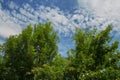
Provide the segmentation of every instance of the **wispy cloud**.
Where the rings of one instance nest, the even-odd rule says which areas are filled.
[[[8,5],[10,9],[18,9],[18,6],[12,1],[10,1],[10,3]]]
[[[66,33],[64,34],[70,33],[68,32],[72,30],[73,31],[75,30],[75,26],[78,26],[77,23],[76,24],[74,20],[75,18],[79,19],[71,14],[64,15],[66,14],[57,7],[53,7],[53,8],[46,6],[41,5],[35,9],[30,5],[28,4],[24,4],[23,6],[18,9],[19,13],[13,8],[15,8],[17,7],[15,6],[16,7],[10,6],[11,9],[13,9],[13,11],[9,13],[12,14],[9,16],[11,16],[15,19],[14,22],[16,22],[21,25],[25,25],[25,26],[29,24],[30,23],[35,24],[33,23],[40,22],[44,22],[48,21],[52,22],[52,24],[55,30],[59,32],[57,33]],[[14,4],[13,2],[10,4]],[[81,17],[78,15],[77,15],[77,16]]]
[[[1,9],[1,14],[0,14],[2,18],[0,19],[5,18],[5,20],[8,20],[8,22],[12,22],[12,25],[13,23],[16,29],[16,24],[20,26],[25,27],[30,23],[34,24],[34,23],[38,22],[42,22],[51,21],[54,28],[59,34],[64,33],[64,35],[70,36],[72,31],[72,33],[75,32],[75,27],[79,27],[84,28],[88,26],[92,27],[92,28],[104,22],[105,21],[99,18],[97,18],[93,19],[88,12],[83,9],[78,10],[74,10],[74,13],[73,14],[68,12],[64,12],[57,7],[52,7],[41,5],[36,8],[34,8],[29,4],[27,3],[23,5],[20,7],[19,7],[12,1],[11,0],[9,7],[11,10],[12,11],[6,10],[5,11]],[[5,16],[1,15],[5,13]],[[5,23],[6,25],[6,21],[4,21]],[[1,25],[3,23],[2,21]]]
[[[34,23],[38,22],[42,22],[51,21],[54,28],[58,33],[61,39],[61,43],[58,44],[61,53],[64,53],[68,50],[64,51],[70,46],[75,46],[73,45],[68,44],[72,42],[72,41],[65,38],[71,37],[70,36],[75,32],[75,28],[78,27],[82,28],[89,27],[91,28],[98,27],[99,30],[105,29],[105,26],[112,23],[115,25],[118,25],[113,29],[117,31],[120,29],[118,26],[119,23],[120,26],[120,11],[119,0],[113,0],[115,1],[109,0],[78,0],[79,5],[80,3],[80,8],[73,10],[73,13],[65,12],[61,10],[57,7],[53,7],[41,5],[39,5],[35,8],[30,5],[31,4],[26,3],[19,7],[19,6],[12,1],[10,1],[10,3],[8,7],[12,10],[4,10],[2,6],[0,6],[0,36],[4,37],[5,38],[11,35],[13,35],[17,34],[21,32],[22,28],[24,28],[30,23],[34,24]],[[64,44],[64,49],[63,47]],[[82,7],[84,8],[81,8]],[[68,41],[70,42],[67,42]]]
[[[20,7],[17,6],[14,2],[10,2],[9,8],[12,10],[5,10],[1,8],[3,8],[1,5],[0,12],[0,36],[4,37],[5,38],[11,36],[9,35],[14,35],[20,33],[22,29],[22,28],[26,27],[29,23],[35,24],[34,23],[38,22],[42,22],[51,21],[54,28],[58,33],[58,34],[60,37],[60,39],[67,37],[65,36],[69,36],[72,34],[69,32],[73,32],[75,30],[75,26],[77,26],[77,23],[74,22],[75,18],[76,18],[78,17],[71,15],[73,14],[67,14],[67,15],[57,7],[50,7],[41,5],[39,6],[35,9],[29,4],[27,3]],[[64,50],[68,48],[68,43],[67,45],[66,41],[69,41],[64,39],[58,44],[59,46],[59,50],[61,53],[65,53],[67,50],[66,51]],[[63,45],[63,43],[65,48],[62,47]]]

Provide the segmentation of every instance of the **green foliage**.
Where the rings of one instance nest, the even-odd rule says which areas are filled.
[[[32,38],[32,28],[30,24],[26,29],[23,30],[21,34],[14,36],[9,37],[6,42],[4,48],[5,46],[5,56],[4,56],[6,61],[6,65],[9,69],[10,67],[10,70],[7,76],[8,76],[8,79],[12,79],[10,80],[17,79],[22,80],[26,78],[24,77],[27,77],[26,73],[30,71],[33,65],[33,61],[35,53],[34,51],[34,47],[33,47],[31,42]]]
[[[51,26],[51,23],[47,22],[49,23],[34,25],[33,29],[31,25],[28,25],[28,27],[22,31],[22,33],[18,35],[12,36],[10,36],[7,40],[4,45],[4,64],[2,68],[2,65],[0,70],[3,71],[3,69],[6,73],[4,79],[7,80],[33,80],[33,74],[31,74],[31,71],[33,67],[39,66],[43,66],[43,64],[50,62],[51,62],[54,57],[57,53],[58,48],[57,47],[57,42],[58,38],[55,32]]]
[[[46,63],[49,62],[51,62],[54,57],[56,54],[57,52],[58,54],[58,48],[56,44],[58,41],[58,35],[57,37],[55,30],[54,32],[52,26],[51,28],[51,23],[47,22],[49,23],[44,24],[44,25],[40,23],[40,24],[34,26],[33,39],[33,45],[35,49],[36,55],[36,59],[35,64],[36,62],[37,66],[41,66]]]
[[[75,35],[73,37],[76,43],[76,47],[73,53],[74,53],[73,58],[72,56],[71,63],[69,65],[68,69],[66,70],[68,75],[67,77],[71,80],[110,80],[119,79],[119,75],[120,76],[118,73],[120,73],[120,71],[117,65],[118,63],[119,65],[119,56],[118,58],[119,53],[117,52],[118,46],[118,41],[116,41],[112,44],[110,46],[110,42],[112,38],[109,34],[112,29],[113,28],[109,25],[106,29],[98,33],[97,34],[96,30],[95,28],[93,31],[90,31],[88,28],[84,31],[80,30],[82,29],[77,29]],[[71,58],[71,56],[68,57]]]
[[[65,67],[66,69],[67,65],[66,65],[68,61],[60,56],[61,55],[56,55],[51,64],[47,63],[49,64],[44,64],[43,67],[38,67],[33,69],[32,72],[35,74],[34,79],[35,80],[63,80],[64,78]]]
[[[3,60],[2,53],[3,48],[1,43],[0,46],[0,64],[2,64],[2,58]]]
[[[58,37],[52,27],[50,22],[48,22],[44,24],[38,23],[40,24],[35,24],[32,28],[32,25],[28,25],[26,29],[25,29],[18,35],[10,36],[3,45],[0,45],[0,80],[119,80],[120,78],[120,52],[118,51],[118,47],[119,41],[115,41],[111,44],[112,38],[110,35],[110,30],[111,32],[112,28],[109,24],[108,26],[105,30],[98,32],[97,29],[91,30],[88,29],[90,28],[86,28],[86,30],[82,30],[78,28],[77,27],[76,32],[74,36],[73,35],[73,39],[75,42],[75,49],[68,49],[68,57],[63,57],[59,54],[58,53],[58,48],[57,44],[58,40]]]

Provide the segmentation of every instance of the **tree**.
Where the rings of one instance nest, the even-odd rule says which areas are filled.
[[[70,56],[67,58],[71,59],[71,63],[70,63],[68,68],[66,70],[67,74],[66,72],[67,78],[69,78],[71,80],[89,80],[87,79],[94,80],[106,80],[110,79],[114,80],[115,79],[119,79],[120,75],[119,74],[120,71],[118,66],[117,65],[119,62],[119,57],[118,59],[119,52],[117,52],[118,46],[118,41],[116,41],[112,44],[110,44],[110,42],[112,38],[109,34],[112,29],[113,28],[109,25],[106,29],[98,33],[95,28],[93,31],[90,31],[88,28],[84,31],[80,30],[82,29],[77,29],[75,35],[74,34],[73,38],[75,41],[76,49],[72,51],[74,54],[74,55],[72,54],[73,57]]]
[[[2,44],[0,44],[0,64],[2,64],[2,52],[3,48],[2,50]]]
[[[112,40],[112,36],[110,36],[110,32],[113,28],[109,25],[105,30],[98,32],[97,33],[97,29],[91,30],[88,29],[90,28],[86,28],[86,30],[76,29],[76,33],[74,34],[73,39],[75,42],[75,49],[69,49],[68,52],[68,57],[63,57],[59,54],[58,53],[58,46],[57,48],[58,37],[56,33],[52,27],[51,28],[51,23],[48,22],[44,24],[38,23],[40,24],[35,24],[32,28],[32,25],[28,25],[19,35],[10,36],[3,45],[0,45],[0,50],[2,54],[0,58],[0,80],[119,80],[120,78],[120,53],[118,50],[118,46],[119,42],[117,41],[111,42]]]
[[[48,22],[47,23],[43,25],[44,24],[39,23],[41,24],[35,25],[34,24],[33,39],[33,45],[35,49],[36,55],[35,60],[36,66],[41,66],[46,63],[51,62],[54,57],[58,52],[58,48],[57,44],[58,40],[58,35],[57,37],[56,33],[51,26],[51,24],[52,23]]]
[[[62,57],[58,54],[58,55],[55,56],[51,63],[44,64],[43,67],[35,67],[32,71],[35,76],[34,75],[34,80],[40,80],[38,79],[43,80],[64,80],[64,76],[65,78],[64,73],[66,68],[69,61],[66,59]]]
[[[32,28],[30,24],[26,29],[23,30],[21,34],[14,36],[9,37],[4,45],[6,46],[4,46],[5,48],[5,56],[4,56],[6,61],[6,65],[10,70],[8,74],[9,76],[6,78],[13,80],[19,79],[20,80],[24,80],[27,76],[27,72],[30,72],[33,65],[34,55],[35,55],[34,48],[32,45]]]
[[[49,63],[50,63],[54,57],[57,53],[57,42],[58,38],[56,34],[56,33],[51,26],[51,22],[50,24],[49,22],[44,24],[39,23],[38,25],[34,25],[33,29],[31,25],[30,25],[25,29],[23,30],[21,34],[13,36],[10,36],[6,41],[4,45],[4,53],[5,66],[7,67],[8,71],[6,75],[6,80],[33,80],[33,76],[35,75],[31,74],[31,72],[32,68],[38,66],[36,67],[40,67],[44,65],[42,64]]]

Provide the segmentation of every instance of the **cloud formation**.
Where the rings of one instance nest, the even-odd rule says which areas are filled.
[[[66,53],[68,47],[67,47],[69,43],[70,42],[66,43],[66,42],[71,40],[65,39],[65,38],[72,35],[70,34],[75,30],[75,26],[77,26],[77,24],[73,21],[77,19],[75,18],[81,17],[82,19],[82,17],[76,14],[77,15],[67,14],[67,15],[57,7],[52,7],[41,5],[36,8],[34,8],[29,4],[28,3],[24,4],[20,7],[18,7],[15,3],[11,1],[9,7],[8,5],[9,9],[6,10],[1,8],[3,8],[1,5],[0,12],[0,38],[1,36],[5,38],[10,36],[11,35],[19,34],[23,28],[25,28],[28,24],[32,23],[30,24],[35,24],[37,22],[43,22],[43,23],[47,21],[51,21],[54,28],[58,33],[58,34],[62,40],[63,41],[58,44],[60,53]],[[66,48],[63,48],[63,43],[65,45],[64,47]],[[71,46],[70,44],[69,46]]]
[[[7,32],[5,32],[7,37],[7,35],[8,34],[8,35],[13,34],[14,31],[17,32],[19,33],[23,27],[26,27],[29,23],[33,24],[37,22],[42,22],[51,21],[54,28],[59,34],[64,33],[64,36],[70,36],[72,35],[70,34],[75,32],[75,27],[79,27],[84,28],[88,26],[90,26],[92,28],[96,26],[99,26],[99,24],[104,22],[104,20],[100,18],[95,18],[95,19],[90,16],[88,12],[83,9],[78,10],[74,10],[73,13],[65,12],[64,12],[57,7],[52,7],[41,5],[40,5],[36,8],[32,7],[30,4],[26,3],[19,7],[12,1],[11,0],[8,7],[12,10],[11,11],[2,9],[0,9],[1,11],[1,15],[0,13],[1,19],[2,22],[0,24],[5,25],[5,23],[7,27],[7,22],[10,23],[12,23],[11,25],[15,27],[11,29],[13,30],[13,31],[8,33]],[[6,21],[8,22],[2,20],[4,19],[1,18],[5,18],[5,20],[8,20]],[[1,32],[0,34],[3,35],[4,36],[6,35],[1,34],[2,33],[4,32]],[[101,29],[103,29],[103,27],[98,28]],[[17,29],[19,31],[16,31],[16,27]],[[3,15],[4,13],[4,17]],[[3,29],[2,27],[1,29]],[[9,27],[8,29],[10,29]],[[19,27],[20,26],[22,27]]]
[[[33,24],[37,22],[41,22],[43,23],[47,21],[51,21],[52,23],[52,25],[57,32],[61,40],[61,42],[57,45],[59,45],[59,49],[61,53],[66,53],[68,47],[75,46],[70,44],[68,44],[72,42],[71,39],[69,39],[75,31],[75,28],[78,27],[85,29],[84,28],[88,27],[91,29],[95,27],[96,27],[100,30],[104,30],[107,25],[113,23],[115,27],[114,28],[115,31],[119,31],[120,19],[120,15],[119,17],[120,11],[119,0],[113,0],[115,1],[109,0],[78,0],[79,5],[80,7],[74,10],[73,11],[72,13],[68,12],[65,12],[55,5],[54,7],[35,4],[38,6],[36,8],[32,7],[33,6],[28,3],[25,3],[20,6],[19,6],[15,3],[13,1],[9,1],[9,9],[5,10],[2,5],[1,7],[0,5],[0,38],[1,36],[5,38],[11,36],[9,35],[14,35],[20,33],[22,29],[26,27],[29,23]],[[64,49],[63,47],[64,44]],[[3,0],[2,1],[3,3]]]
[[[118,30],[116,31],[120,30],[120,26],[119,28],[120,22],[120,0],[78,0],[79,5],[81,6],[81,4],[84,8],[90,12],[92,13],[90,14],[94,14],[95,17],[100,18],[105,22],[105,26],[104,27],[109,24],[113,24],[114,28],[114,30]]]
[[[20,33],[21,32],[21,28],[20,25],[14,22],[14,18],[9,15],[9,12],[2,10],[2,7],[0,7],[0,37],[6,38],[10,36],[10,35],[14,35]]]

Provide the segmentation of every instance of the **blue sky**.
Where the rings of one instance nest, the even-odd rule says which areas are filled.
[[[119,39],[120,23],[120,1],[118,0],[75,0],[0,0],[0,42],[4,42],[6,38],[10,36],[11,35],[19,34],[23,28],[25,28],[29,23],[34,24],[39,22],[43,22],[43,23],[47,21],[51,21],[53,26],[60,38],[60,40],[58,44],[59,48],[59,53],[60,53],[65,56],[68,49],[68,48],[72,48],[74,47],[74,43],[71,39],[71,38],[75,31],[75,28],[78,27],[83,29],[87,27],[88,27],[91,29],[95,28],[94,27],[98,28],[98,30],[104,30],[108,24],[112,24],[113,26],[114,39]]]

